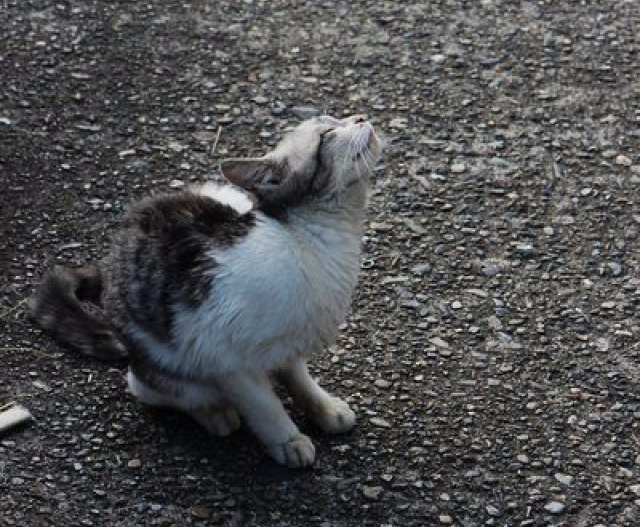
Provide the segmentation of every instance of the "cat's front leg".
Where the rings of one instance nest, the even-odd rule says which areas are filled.
[[[310,375],[306,361],[302,359],[297,359],[280,372],[280,379],[291,391],[297,403],[301,405],[309,414],[316,424],[329,433],[344,433],[350,431],[355,426],[356,420],[355,414],[350,408],[346,402],[327,393]]]
[[[266,374],[233,373],[217,378],[217,386],[223,393],[226,399],[236,408],[247,424],[256,434],[265,445],[270,455],[278,462],[293,468],[310,466],[315,461],[315,447],[309,438],[301,433],[287,414],[280,400],[274,391],[270,380]]]

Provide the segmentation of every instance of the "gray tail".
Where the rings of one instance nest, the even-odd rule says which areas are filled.
[[[88,267],[72,270],[57,267],[46,275],[43,282],[31,304],[31,313],[39,324],[54,335],[59,341],[87,355],[104,359],[115,359],[127,357],[127,350],[112,324],[109,322],[100,308],[100,300],[102,292],[102,277],[99,267]]]

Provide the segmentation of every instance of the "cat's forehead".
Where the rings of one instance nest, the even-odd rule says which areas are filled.
[[[326,115],[322,115],[304,121],[288,131],[278,146],[276,150],[284,151],[291,148],[298,149],[308,146],[314,149],[317,145],[319,140],[320,134],[329,129],[341,125],[341,120]]]
[[[327,129],[338,126],[342,123],[340,120],[327,115],[322,115],[304,121],[295,127],[288,135],[309,135],[318,134]]]
[[[316,150],[320,141],[320,134],[330,128],[329,120],[317,117],[304,121],[291,130],[287,132],[283,139],[279,142],[275,150],[274,154],[290,158],[294,158],[305,157]]]

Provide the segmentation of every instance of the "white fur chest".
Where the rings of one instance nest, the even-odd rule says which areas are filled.
[[[187,358],[186,369],[196,368],[202,373],[211,374],[240,369],[270,370],[278,367],[294,356],[311,354],[334,343],[338,334],[338,327],[346,317],[359,272],[361,239],[360,228],[347,222],[325,218],[321,222],[309,223],[304,219],[294,219],[286,224],[259,214],[256,226],[245,239],[229,248],[212,250],[210,256],[217,262],[209,298],[195,311],[187,310],[177,314],[174,327],[176,344],[180,345],[183,359]]]

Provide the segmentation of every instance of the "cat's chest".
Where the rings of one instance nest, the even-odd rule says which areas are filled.
[[[344,302],[348,302],[357,279],[360,256],[360,240],[358,235],[329,229],[305,230],[291,230],[261,226],[243,243],[223,254],[215,255],[219,265],[219,282],[226,282],[254,299],[263,296],[265,301],[278,299],[286,308],[296,305],[306,306],[310,316],[314,315],[313,308],[321,310],[340,310]]]
[[[261,225],[241,243],[225,251],[214,255],[217,262],[212,289],[211,305],[217,316],[217,323],[224,327],[232,340],[242,341],[245,346],[266,347],[273,343],[302,348],[321,347],[332,343],[337,336],[338,326],[346,316],[358,275],[360,256],[360,237],[356,231],[342,232],[338,229],[293,230],[266,225]]]

